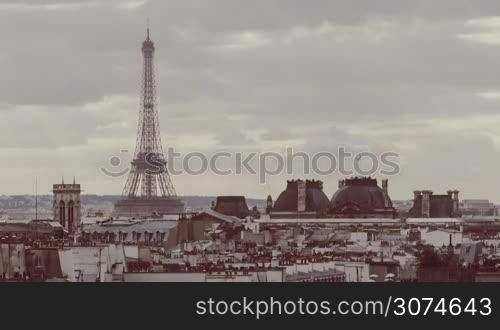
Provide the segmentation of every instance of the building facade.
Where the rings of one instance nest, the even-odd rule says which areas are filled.
[[[425,190],[423,191],[414,191],[414,199],[413,206],[408,213],[410,218],[450,218],[459,216],[459,190],[450,190],[445,194],[435,194],[429,190]]]

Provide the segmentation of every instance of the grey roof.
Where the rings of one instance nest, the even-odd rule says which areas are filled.
[[[343,209],[347,207],[347,208],[351,209],[354,204],[360,213],[371,213],[377,210],[388,210],[392,209],[392,203],[389,197],[385,194],[384,190],[379,187],[375,179],[367,178],[354,178],[345,180],[345,185],[338,189],[332,198],[331,203],[333,213],[343,213]]]
[[[194,215],[192,219],[195,220],[200,217],[204,214],[215,218],[228,223],[233,223],[238,222],[240,221],[239,217],[226,215],[211,209],[207,209],[195,215]]]
[[[244,196],[218,196],[214,210],[220,213],[230,216],[235,216],[239,218],[244,218],[248,216],[250,212],[246,203],[246,200]]]
[[[329,205],[329,201],[328,198],[323,191],[323,184],[321,181],[311,180],[306,180],[306,207],[305,212],[311,212],[326,213]],[[274,205],[272,211],[275,212],[297,212],[298,208],[298,182],[304,182],[301,180],[288,180],[286,189],[279,196]]]
[[[163,220],[144,220],[140,221],[129,222],[119,221],[119,224],[113,224],[109,222],[102,224],[93,224],[84,226],[83,231],[89,233],[98,232],[96,233],[114,232],[118,232],[120,231],[129,233],[136,232],[143,232],[148,231],[152,233],[159,232],[166,232],[177,225],[177,221]]]

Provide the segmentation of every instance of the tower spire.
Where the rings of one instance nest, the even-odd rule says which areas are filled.
[[[148,16],[147,21],[147,39],[145,40],[149,41],[150,39],[149,34],[150,36],[150,30],[149,26],[150,24],[150,20]]]
[[[147,35],[147,40],[142,43],[143,63],[142,100],[142,106],[139,116],[137,143],[134,158],[127,182],[124,189],[123,194],[129,198],[142,198],[149,199],[162,198],[172,196],[177,196],[167,170],[165,156],[162,149],[158,116],[156,94],[156,89],[154,75],[154,54],[155,50],[154,43],[149,38],[149,20],[148,18]]]

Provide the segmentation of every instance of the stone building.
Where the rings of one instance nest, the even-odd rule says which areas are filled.
[[[378,187],[377,180],[369,177],[355,177],[350,179],[340,180],[337,192],[332,197],[330,207],[330,213],[333,217],[342,218],[394,218],[396,213],[388,193],[388,179],[382,180],[382,187]]]
[[[433,192],[429,190],[425,190],[423,191],[414,191],[414,197],[413,206],[407,215],[411,218],[450,218],[459,216],[459,190],[450,190],[445,194],[433,194]]]
[[[292,218],[296,217],[307,218],[312,218],[325,217],[327,213],[329,205],[329,201],[328,198],[323,191],[323,182],[318,180],[288,180],[286,189],[281,193],[272,207],[268,206],[271,209],[270,214],[271,218]],[[272,199],[268,199],[272,204]]]
[[[76,184],[74,179],[72,184],[65,184],[63,179],[61,184],[53,184],[53,207],[54,221],[58,221],[68,233],[73,234],[79,229],[81,221],[80,196],[81,192],[80,184]]]

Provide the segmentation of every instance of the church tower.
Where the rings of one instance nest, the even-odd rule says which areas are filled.
[[[63,179],[61,184],[53,184],[53,207],[54,221],[59,222],[68,233],[73,234],[77,231],[81,223],[80,198],[81,191],[80,184],[76,184],[75,179],[74,179],[72,184],[65,184]]]

